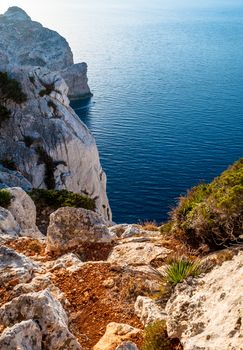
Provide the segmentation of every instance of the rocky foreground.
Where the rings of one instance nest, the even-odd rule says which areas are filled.
[[[242,350],[242,325],[243,255],[239,247],[226,250],[211,254],[203,259],[212,266],[208,271],[195,278],[191,277],[170,290],[168,294],[162,292],[165,285],[162,275],[168,259],[176,253],[182,253],[185,248],[178,242],[172,241],[150,225],[121,225],[109,226],[99,214],[82,208],[61,208],[51,214],[46,237],[41,233],[36,225],[36,208],[31,198],[21,188],[9,188],[12,198],[8,209],[1,207],[0,212],[0,303],[0,350],[73,350],[77,349],[92,350],[129,350],[144,349],[144,335],[149,327],[157,322],[165,323],[166,345],[157,349],[214,350]],[[146,349],[156,349],[152,343]]]

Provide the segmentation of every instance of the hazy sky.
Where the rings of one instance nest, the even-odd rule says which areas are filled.
[[[181,7],[190,5],[197,6],[212,6],[216,5],[220,6],[228,4],[232,6],[233,3],[240,4],[243,0],[149,0],[151,1],[143,0],[44,0],[40,1],[26,0],[0,0],[0,13],[5,12],[8,7],[13,6],[17,6],[21,7],[27,11],[31,16],[39,20],[44,20],[52,16],[56,16],[60,14],[64,14],[66,10],[71,8],[75,9],[76,7],[83,8],[90,8],[95,7],[95,8],[116,7],[136,6],[137,8],[146,6],[151,7],[174,7],[172,6]]]
[[[89,29],[92,29],[92,21],[89,20],[94,12],[96,15],[95,21],[97,21],[97,14],[99,22],[103,20],[105,25],[106,18],[103,14],[111,13],[105,9],[123,9],[122,13],[126,16],[126,10],[138,11],[141,10],[146,14],[146,8],[154,9],[158,9],[158,12],[166,8],[179,9],[183,7],[198,7],[231,6],[234,4],[242,4],[242,0],[148,0],[67,0],[0,0],[0,14],[5,12],[10,6],[18,6],[25,10],[30,16],[34,20],[38,21],[48,28],[56,30],[67,39],[72,41],[71,31],[76,29],[74,23],[82,23],[86,21],[89,26]]]

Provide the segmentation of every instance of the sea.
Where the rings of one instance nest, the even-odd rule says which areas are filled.
[[[188,189],[202,182],[209,182],[235,161],[243,156],[243,2],[225,1],[184,2],[156,0],[144,1],[91,1],[84,5],[77,1],[72,2],[72,6],[68,8],[64,32],[73,50],[76,62],[87,61],[89,84],[93,94],[91,99],[73,102],[72,105],[79,117],[89,128],[95,137],[99,151],[101,163],[107,175],[107,191],[115,223],[135,223],[149,220],[161,223],[165,221],[181,195],[185,195]]]

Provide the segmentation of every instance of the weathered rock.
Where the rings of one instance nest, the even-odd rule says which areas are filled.
[[[20,172],[8,169],[0,164],[0,188],[16,187],[20,187],[27,191],[31,190],[33,186],[31,184]]]
[[[17,7],[10,7],[6,13],[0,16],[0,30],[1,34],[0,41],[0,70],[7,71],[11,71],[14,66],[35,66],[46,67],[53,71],[63,71],[63,75],[68,83],[71,97],[77,97],[91,95],[87,82],[87,64],[73,64],[73,55],[69,46],[66,40],[56,32],[43,27],[40,23],[34,21],[21,9]]]
[[[166,306],[168,336],[180,339],[183,346],[184,350],[213,350],[217,349],[224,350],[234,350],[242,348],[243,334],[242,322],[243,316],[242,298],[243,282],[243,253],[241,252],[230,261],[223,263],[222,266],[214,268],[211,272],[189,284],[187,283],[179,284]]]
[[[47,233],[47,250],[53,252],[64,252],[74,248],[83,242],[110,242],[112,238],[109,233],[104,220],[99,214],[82,208],[76,208],[67,207],[59,209],[50,215],[50,222]]]
[[[4,247],[0,247],[0,284],[2,285],[10,281],[15,281],[15,284],[28,282],[32,279],[34,272],[41,272],[41,267],[30,259],[23,255],[18,253],[14,250],[3,246]]]
[[[75,338],[68,329],[68,321],[67,316],[59,301],[54,298],[48,290],[44,290],[44,291],[22,295],[8,303],[7,303],[0,308],[0,317],[1,323],[5,326],[11,326],[23,320],[35,320],[40,328],[42,336],[42,347],[51,350],[62,350],[64,349],[81,350],[80,346]]]
[[[150,264],[153,260],[158,259],[163,259],[168,255],[170,251],[162,246],[159,242],[154,242],[149,240],[140,242],[133,241],[126,243],[122,243],[114,247],[108,258],[108,262],[113,263],[124,265],[145,265]]]
[[[50,270],[51,271],[53,271],[57,269],[65,269],[68,271],[73,272],[79,269],[84,264],[76,255],[72,253],[68,253],[53,261],[49,262],[46,264],[46,268]]]
[[[7,101],[6,107],[11,111],[11,117],[0,125],[0,162],[11,160],[20,173],[36,188],[54,188],[58,190],[65,189],[77,193],[85,194],[95,200],[96,210],[105,218],[111,221],[112,217],[106,193],[106,176],[101,167],[97,148],[94,138],[69,105],[67,94],[68,89],[66,84],[59,74],[51,72],[45,68],[36,68],[27,67],[13,69],[11,73],[13,77],[20,81],[23,89],[29,99],[22,105]],[[4,182],[11,183],[12,174],[6,173],[4,177],[11,176]]]
[[[14,218],[10,211],[4,208],[0,207],[0,234],[2,235],[17,236],[19,235],[21,230],[19,225]]]
[[[94,347],[93,350],[112,350],[116,349],[116,347],[120,345],[121,342],[128,340],[132,340],[133,338],[138,336],[141,332],[141,330],[130,326],[130,325],[112,322],[107,325],[105,334],[104,335]]]
[[[166,314],[155,302],[155,301],[148,297],[138,296],[134,308],[135,306],[135,313],[140,319],[144,326],[146,326],[158,320],[166,320]]]
[[[35,205],[33,201],[27,193],[22,189],[18,187],[8,188],[8,190],[12,196],[11,203],[8,209],[11,213],[21,229],[20,234],[22,236],[26,236],[34,238],[45,238],[38,229],[36,225],[36,209]]]
[[[118,346],[115,350],[138,350],[138,348],[135,343],[129,341],[125,341],[127,342],[124,342]]]
[[[138,225],[128,224],[119,224],[109,227],[109,230],[110,232],[118,237],[123,238],[131,237],[135,235],[140,234],[141,232]]]
[[[87,64],[83,62],[83,63],[74,64],[67,68],[59,72],[64,79],[69,88],[69,90],[68,95],[70,99],[86,98],[91,96],[91,93],[88,85],[87,72]]]
[[[26,320],[28,321],[23,321],[11,327],[6,329],[2,334],[0,338],[0,349],[3,350],[42,350],[42,335],[39,327],[37,323],[32,320]]]

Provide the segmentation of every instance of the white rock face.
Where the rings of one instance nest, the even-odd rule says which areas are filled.
[[[79,208],[64,207],[66,208],[60,208],[50,215],[50,223],[47,232],[47,249],[51,252],[63,252],[76,247],[83,242],[110,242],[112,238],[106,226],[105,220],[98,214],[88,210]]]
[[[75,338],[68,329],[68,319],[66,314],[59,301],[54,298],[48,290],[44,290],[44,291],[26,294],[20,296],[3,305],[0,309],[0,316],[1,324],[6,327],[12,326],[19,323],[20,320],[34,320],[39,326],[42,336],[42,347],[48,350],[62,350],[64,349],[81,350],[81,347]]]
[[[34,272],[41,270],[39,265],[27,257],[23,255],[18,253],[14,250],[3,246],[4,247],[0,247],[0,284],[3,285],[9,281],[12,280],[18,281],[20,283],[24,283],[30,281],[33,276]]]
[[[238,350],[242,349],[243,343],[243,326],[242,322],[243,316],[242,294],[243,288],[243,253],[241,252],[230,261],[223,263],[222,266],[214,268],[211,272],[189,284],[185,283],[178,285],[175,292],[167,303],[166,310],[168,315],[167,322],[167,328],[169,336],[175,338],[179,338],[183,346],[184,350]]]
[[[13,71],[12,75],[21,82],[24,91],[29,98],[25,104],[19,105],[12,103],[6,104],[12,113],[11,118],[2,124],[0,130],[0,161],[11,159],[23,176],[36,188],[45,188],[66,189],[73,192],[84,194],[95,199],[97,210],[105,218],[111,221],[112,217],[106,193],[106,176],[101,167],[97,147],[93,136],[70,107],[67,95],[67,85],[58,73],[52,73],[46,68],[20,68]],[[49,86],[50,90],[49,94],[44,92]],[[40,91],[45,93],[41,97]]]
[[[70,99],[75,99],[87,97],[91,96],[91,93],[88,85],[87,70],[87,64],[83,62],[83,63],[74,64],[69,67],[64,69],[65,70],[60,71],[61,76],[62,76],[68,86],[69,90],[68,95]]]
[[[31,320],[23,321],[17,324],[10,328],[7,328],[2,334],[0,338],[0,349],[5,350],[42,350],[42,335],[39,327],[35,321]]]
[[[33,66],[46,67],[53,71],[63,71],[63,75],[68,83],[70,96],[73,97],[79,97],[91,95],[87,82],[87,64],[80,64],[74,65],[72,52],[66,40],[56,32],[43,27],[40,23],[34,21],[21,9],[17,7],[11,7],[5,14],[0,16],[0,70],[7,71],[11,71],[13,67],[28,66]]]
[[[0,234],[2,235],[17,236],[19,235],[21,230],[19,224],[18,224],[13,216],[10,211],[4,208],[0,207]]]
[[[80,269],[80,267],[82,267],[84,263],[74,254],[73,253],[69,253],[62,256],[56,260],[49,262],[45,265],[48,270],[53,271],[57,269],[64,269],[68,271],[73,272]]]
[[[114,247],[110,254],[108,258],[108,263],[116,263],[120,265],[146,265],[150,264],[153,260],[158,259],[164,258],[168,255],[170,251],[162,246],[157,242],[150,241],[149,239],[145,239],[140,242],[140,241],[121,242],[120,244]]]
[[[38,229],[36,225],[36,209],[35,205],[33,201],[27,193],[22,189],[18,187],[10,188],[7,189],[12,195],[11,203],[8,209],[13,216],[15,220],[18,224],[21,230],[20,233],[21,236],[28,236],[34,238],[42,238],[44,237]]]
[[[138,296],[137,300],[136,300],[134,308],[135,308],[135,313],[140,319],[144,326],[146,326],[158,320],[166,320],[166,314],[155,302],[155,301],[148,297]]]
[[[129,325],[112,322],[107,325],[105,334],[104,335],[96,345],[94,346],[93,350],[112,350],[116,349],[116,347],[120,345],[120,343],[127,340],[131,340],[133,337],[138,335],[141,331],[142,330],[133,327]]]

